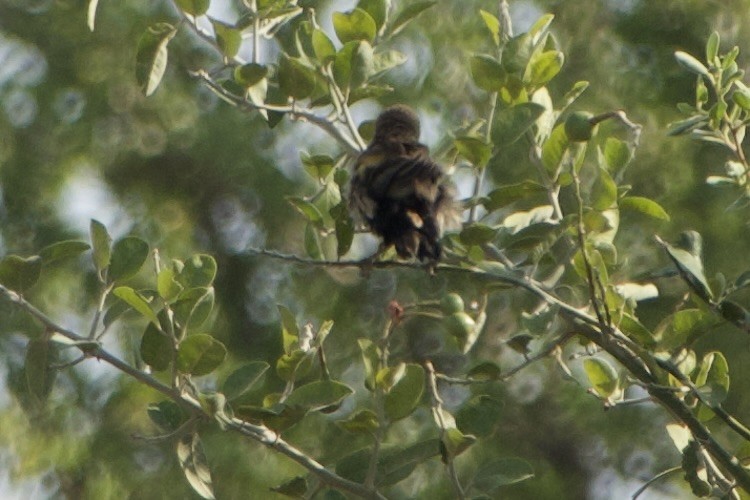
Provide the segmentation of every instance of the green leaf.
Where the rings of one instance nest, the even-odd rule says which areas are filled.
[[[416,408],[420,401],[424,390],[424,370],[420,365],[412,364],[407,364],[405,374],[399,381],[385,396],[384,406],[386,415],[392,422],[409,416]]]
[[[691,72],[709,79],[711,78],[710,72],[708,70],[701,62],[691,55],[682,51],[675,51],[675,57],[679,65]]]
[[[297,99],[303,99],[308,97],[312,94],[316,87],[316,76],[312,68],[307,66],[298,59],[289,57],[285,55],[279,58],[278,77],[279,85],[282,91],[287,95]]]
[[[590,83],[587,81],[577,81],[569,91],[565,95],[563,99],[564,103],[563,109],[567,108],[571,104],[589,87]]]
[[[360,410],[346,420],[341,420],[336,422],[340,427],[349,432],[354,433],[370,434],[377,430],[379,426],[377,415],[372,410]]]
[[[606,398],[610,397],[618,390],[619,384],[618,374],[609,362],[600,358],[590,358],[583,361],[584,369],[594,389],[601,397]]]
[[[213,20],[212,23],[216,37],[216,41],[217,45],[226,58],[234,58],[238,52],[242,42],[242,37],[241,32],[233,27],[215,20]]]
[[[323,260],[324,257],[320,242],[320,239],[318,231],[313,224],[308,223],[305,227],[304,243],[305,251],[309,257],[315,260]]]
[[[533,53],[526,68],[523,80],[529,85],[535,87],[543,86],[558,74],[561,69],[564,62],[564,53],[555,50]]]
[[[139,313],[155,325],[159,324],[156,313],[151,308],[147,300],[139,293],[130,287],[121,286],[114,289],[113,294],[128,304]]]
[[[483,204],[488,211],[493,211],[507,206],[519,200],[526,200],[538,196],[546,195],[547,192],[545,187],[533,181],[524,181],[518,184],[502,186],[494,190],[487,194],[486,199]]]
[[[311,41],[315,58],[322,64],[326,64],[327,62],[335,57],[336,51],[334,44],[326,34],[326,33],[319,29],[314,29],[311,36]]]
[[[682,243],[680,247],[670,245],[665,242],[658,240],[667,252],[669,256],[686,282],[696,294],[703,299],[710,302],[713,298],[713,294],[705,276],[702,260],[702,241],[699,233],[692,231],[687,231],[681,234]]]
[[[307,482],[305,478],[301,476],[298,476],[278,486],[269,488],[271,491],[291,498],[295,498],[299,499],[304,498],[307,491]]]
[[[193,489],[201,498],[213,500],[214,496],[210,471],[200,439],[197,433],[182,435],[177,443],[177,454],[180,465],[189,483]]]
[[[715,60],[717,60],[720,42],[720,37],[718,31],[713,31],[709,37],[707,41],[706,48],[706,60],[709,64],[713,64]]]
[[[178,346],[177,361],[176,365],[179,371],[197,376],[206,375],[214,371],[225,359],[227,352],[224,345],[210,335],[206,334],[198,334],[189,336]]]
[[[555,126],[550,135],[544,143],[542,147],[542,162],[547,172],[551,175],[555,176],[569,146],[568,136],[565,130],[564,124],[560,124]]]
[[[186,289],[179,293],[172,307],[176,322],[182,327],[186,327],[190,329],[201,326],[208,318],[213,309],[215,298],[215,293],[213,287],[198,287]]]
[[[476,167],[481,169],[485,167],[489,161],[492,155],[492,145],[479,138],[470,136],[461,136],[454,139],[454,145],[459,153],[463,157]]]
[[[351,41],[362,40],[369,42],[373,41],[377,32],[377,26],[375,21],[369,13],[359,8],[356,8],[348,13],[336,12],[333,13],[333,22],[334,30],[340,41],[344,44]]]
[[[107,278],[112,282],[125,280],[135,275],[140,269],[148,256],[149,250],[149,244],[139,238],[133,237],[126,237],[116,242],[112,249],[112,255]]]
[[[492,135],[495,146],[512,144],[528,131],[545,110],[544,106],[531,102],[527,102],[511,106],[503,109],[498,112],[496,116]]]
[[[200,16],[206,13],[210,5],[210,0],[175,0],[175,2],[180,9],[189,14],[193,16]]]
[[[324,180],[330,173],[334,167],[334,159],[327,155],[308,155],[301,152],[300,157],[301,161],[306,171],[314,178],[320,181]]]
[[[409,2],[401,12],[396,17],[389,29],[391,36],[395,35],[404,29],[409,22],[410,22],[420,14],[437,3],[437,1],[420,1],[418,2]]]
[[[708,123],[708,117],[701,115],[697,115],[670,124],[668,132],[668,136],[675,136],[690,132],[695,129],[703,126]]]
[[[148,28],[139,40],[136,55],[136,80],[143,93],[147,96],[153,94],[163,78],[168,62],[168,44],[178,31],[175,27],[167,23],[156,23]]]
[[[470,369],[467,373],[467,377],[474,380],[489,381],[498,379],[502,372],[500,367],[497,363],[486,361],[488,362],[481,362]]]
[[[317,206],[308,201],[298,197],[286,197],[286,199],[306,220],[315,225],[318,226],[322,225],[323,221],[323,216]]]
[[[163,268],[157,276],[157,290],[160,296],[167,301],[170,302],[176,298],[183,289],[182,285],[175,279],[176,275],[173,269],[169,268]]]
[[[356,7],[365,11],[372,17],[376,25],[377,32],[381,29],[386,20],[390,1],[388,0],[359,0]]]
[[[394,50],[387,50],[389,51],[379,52],[373,55],[371,75],[367,75],[373,79],[381,75],[392,68],[402,65],[408,60],[407,56],[401,52]]]
[[[481,245],[489,242],[493,240],[497,233],[496,229],[487,225],[479,223],[474,223],[465,227],[461,232],[459,236],[461,242],[465,245]]]
[[[666,221],[670,220],[669,214],[656,202],[647,198],[643,197],[628,196],[621,199],[619,204],[620,210],[632,210],[643,214],[653,218]]]
[[[443,461],[447,463],[449,458],[456,457],[465,451],[478,440],[472,435],[463,433],[456,428],[447,428],[442,437],[442,442],[441,451],[443,455]]]
[[[632,158],[632,152],[630,146],[624,141],[611,137],[609,137],[606,141],[604,149],[604,158],[610,172],[616,173],[619,172],[626,167]]]
[[[55,243],[47,246],[40,251],[40,257],[42,258],[42,262],[45,266],[59,261],[77,257],[91,248],[91,246],[85,242],[73,240],[68,240]]]
[[[489,31],[493,41],[496,46],[500,46],[500,37],[501,27],[499,19],[494,15],[484,10],[480,9],[479,12],[486,26]]]
[[[155,371],[163,371],[170,367],[173,357],[173,341],[165,334],[159,331],[153,323],[149,323],[146,328],[142,337],[140,347],[140,353],[141,359]]]
[[[402,379],[406,372],[406,364],[402,362],[396,365],[384,367],[378,371],[375,378],[376,386],[386,392],[390,391],[394,385]]]
[[[474,83],[480,88],[492,92],[499,91],[506,84],[507,78],[507,73],[498,60],[489,55],[479,54],[471,57],[470,62],[471,73]]]
[[[598,176],[594,182],[591,193],[591,204],[592,208],[599,211],[603,211],[609,209],[616,203],[618,193],[616,184],[609,173],[604,169],[599,168]]]
[[[277,360],[276,369],[278,376],[283,380],[289,382],[303,376],[308,372],[312,365],[312,361],[315,351],[304,351],[300,349],[296,349],[288,354],[284,354]]]
[[[6,255],[0,262],[0,283],[6,287],[16,291],[22,293],[34,285],[40,276],[42,264],[42,258],[39,256],[33,256],[25,258],[15,255]]]
[[[624,314],[621,319],[619,327],[627,336],[635,340],[640,345],[649,348],[653,347],[655,345],[656,341],[652,332],[648,329],[633,316],[632,315]]]
[[[27,346],[24,364],[24,371],[26,386],[30,395],[36,404],[41,404],[45,402],[51,391],[57,376],[57,371],[52,365],[58,361],[58,349],[53,343],[46,339],[31,339]]]
[[[711,405],[719,405],[725,401],[727,396],[730,383],[728,363],[724,355],[718,351],[713,351],[704,355],[699,373],[695,380],[695,384],[702,395]]]
[[[282,305],[277,305],[281,320],[283,349],[286,354],[291,354],[293,350],[299,343],[299,329],[297,325],[295,317],[289,309]]]
[[[235,67],[233,74],[235,81],[247,88],[252,87],[262,81],[268,74],[268,67],[257,63],[250,63]]]
[[[746,111],[750,110],[750,90],[746,88],[739,87],[735,89],[732,95],[732,100],[744,110]]]
[[[501,404],[495,399],[487,395],[476,395],[470,399],[460,408],[456,414],[456,425],[463,433],[475,435],[479,437],[487,437],[492,435],[499,422],[501,414]]]
[[[104,269],[109,266],[111,255],[111,244],[112,240],[107,231],[106,227],[96,220],[92,219],[90,225],[90,232],[93,250],[93,254],[92,255],[95,267],[100,272]]]
[[[95,20],[98,3],[98,0],[89,0],[87,12],[87,24],[91,32],[93,32],[95,28]]]
[[[383,449],[377,463],[376,486],[384,488],[395,484],[407,478],[419,464],[423,463],[435,456],[439,453],[440,441],[436,439],[430,439],[407,447],[397,446]],[[350,480],[361,483],[365,480],[369,465],[372,451],[369,447],[350,454],[338,461],[335,468],[336,473]]]
[[[334,216],[335,224],[335,231],[337,243],[337,256],[340,257],[344,255],[348,252],[352,245],[355,232],[355,225],[348,209],[348,206],[343,199],[340,204],[331,209],[331,215]]]
[[[147,410],[148,415],[152,421],[156,425],[166,432],[172,432],[176,430],[183,424],[186,419],[186,415],[176,403],[170,400],[165,400],[158,403],[154,403],[150,404]]]
[[[354,393],[353,389],[347,385],[333,380],[321,380],[304,385],[294,390],[284,402],[288,406],[305,408],[310,411],[315,411],[323,409],[330,406],[339,404],[344,398]]]
[[[482,465],[479,469],[473,481],[474,486],[479,490],[489,494],[501,486],[505,486],[517,483],[533,477],[534,473],[533,469],[529,463],[523,460],[516,458],[505,458]]]
[[[238,398],[251,389],[261,378],[270,367],[269,364],[263,361],[254,361],[246,364],[237,369],[229,375],[222,386],[222,392],[226,397],[230,401]]]
[[[373,74],[374,68],[374,55],[372,47],[367,41],[353,41],[344,45],[336,55],[333,70],[334,78],[336,82],[340,87],[354,89],[359,87]]]
[[[195,254],[184,262],[184,266],[177,277],[178,281],[186,288],[210,287],[214,280],[217,272],[217,265],[216,261],[211,255],[205,254]]]
[[[358,342],[362,355],[365,372],[365,385],[368,390],[374,390],[376,386],[375,379],[380,361],[380,355],[377,347],[371,340],[362,338],[357,341]]]

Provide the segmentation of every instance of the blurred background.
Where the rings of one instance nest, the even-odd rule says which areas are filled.
[[[166,258],[185,258],[197,251],[213,254],[220,264],[216,285],[218,308],[211,332],[229,347],[231,367],[250,359],[274,360],[281,351],[276,303],[286,304],[302,322],[336,320],[327,344],[332,371],[361,389],[356,338],[376,335],[383,326],[387,302],[437,298],[456,290],[469,302],[479,297],[476,283],[413,271],[377,271],[365,280],[355,272],[306,268],[242,254],[249,245],[303,254],[303,221],[283,197],[310,195],[316,187],[299,162],[299,153],[335,153],[337,145],[311,125],[283,121],[271,131],[263,119],[225,104],[188,75],[188,69],[209,65],[214,54],[198,40],[182,32],[170,45],[169,66],[162,85],[150,99],[142,96],[133,76],[137,37],[154,21],[176,19],[170,2],[141,0],[101,1],[95,33],[86,27],[86,2],[79,0],[0,0],[0,254],[32,255],[51,242],[74,238],[87,240],[90,218],[103,222],[115,238],[134,233],[150,242]],[[678,67],[672,54],[678,49],[702,57],[707,36],[715,29],[722,35],[722,51],[738,44],[740,68],[750,62],[750,0],[510,0],[515,32],[524,31],[545,11],[556,15],[552,30],[567,58],[562,72],[549,86],[558,99],[578,79],[592,82],[576,107],[597,113],[621,108],[645,129],[628,176],[634,194],[658,200],[673,216],[668,225],[625,215],[617,242],[629,251],[628,275],[632,276],[668,265],[651,236],[657,233],[668,239],[688,228],[703,233],[707,274],[734,276],[745,270],[750,241],[746,211],[725,211],[737,194],[706,186],[705,177],[720,173],[727,154],[718,147],[666,136],[666,125],[679,117],[675,104],[693,100],[694,77]],[[24,413],[22,367],[27,335],[41,330],[22,313],[0,301],[0,498],[193,498],[169,443],[150,443],[132,437],[155,433],[145,409],[158,395],[92,359],[60,374],[45,413]],[[460,472],[493,457],[520,456],[535,466],[536,478],[502,490],[511,499],[624,499],[658,471],[679,464],[679,455],[663,429],[669,415],[651,404],[604,411],[599,402],[545,361],[495,389],[502,404],[500,423],[482,450],[458,462]],[[357,120],[372,119],[384,104],[406,101],[420,110],[424,142],[437,149],[452,130],[484,113],[486,96],[469,81],[468,54],[490,50],[478,8],[496,12],[494,1],[440,2],[390,43],[410,59],[385,78],[396,90],[379,102],[364,100],[353,107]],[[268,488],[304,471],[255,444],[215,430],[203,433],[218,498],[277,498]],[[83,258],[46,276],[29,294],[30,300],[70,329],[86,331],[97,299],[93,266]],[[697,352],[720,348],[727,355],[733,382],[726,408],[748,422],[750,366],[747,337],[725,326],[700,339]],[[493,295],[487,327],[476,348],[477,356],[511,366],[523,359],[501,344],[519,328],[507,311],[534,305],[523,293]],[[288,440],[330,465],[353,440],[319,415],[289,431]],[[449,490],[435,459],[390,493],[395,498],[445,498]],[[511,147],[497,155],[488,167],[493,184],[509,184],[524,179],[530,164],[523,147]],[[138,350],[143,324],[129,320],[105,337],[106,347],[130,360]],[[392,442],[415,440],[431,415],[422,410],[393,429]],[[666,297],[639,308],[639,317],[651,328],[680,297]],[[683,485],[665,480],[641,498],[690,498]],[[317,1],[318,16],[330,30],[330,12],[353,8],[353,1]],[[210,14],[230,21],[239,3],[213,1]],[[446,394],[448,406],[466,400],[466,389],[452,389]],[[260,62],[272,62],[279,48],[269,41]],[[415,324],[402,340],[404,350],[420,332]],[[283,383],[269,375],[264,391]]]

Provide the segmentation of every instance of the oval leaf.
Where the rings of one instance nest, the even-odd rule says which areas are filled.
[[[294,390],[284,402],[288,406],[305,408],[310,411],[316,411],[339,403],[346,397],[355,392],[352,388],[343,383],[331,380],[322,380],[309,383]]]
[[[143,361],[147,364],[155,371],[162,371],[167,369],[171,364],[173,357],[173,344],[171,339],[165,334],[159,331],[153,323],[149,323],[145,330],[141,340],[140,349],[140,354]]]
[[[220,342],[208,334],[197,334],[187,337],[179,346],[177,356],[177,367],[181,372],[199,376],[208,374],[212,372],[223,362],[227,352],[225,346]]]
[[[669,214],[656,202],[644,197],[629,196],[624,198],[620,201],[619,206],[622,210],[632,210],[656,219],[668,221],[670,220]]]
[[[40,256],[44,265],[48,265],[58,261],[76,257],[91,248],[89,244],[81,241],[70,240],[68,241],[63,241],[52,244],[44,248],[40,252]]]
[[[222,392],[226,397],[230,401],[239,397],[246,393],[264,374],[271,365],[263,361],[253,361],[242,366],[230,374],[225,381],[222,387]]]
[[[420,365],[412,364],[408,364],[404,375],[385,397],[384,407],[387,417],[392,421],[398,420],[406,417],[412,413],[416,408],[420,401],[424,390],[424,370]]]
[[[149,250],[149,246],[147,242],[135,237],[126,237],[116,242],[112,249],[111,261],[107,277],[112,282],[128,279],[136,274],[140,269],[148,256]]]
[[[618,379],[618,375],[616,371],[608,361],[600,358],[591,358],[583,361],[584,369],[595,391],[602,397],[607,398],[611,396],[617,391],[619,383]]]
[[[146,96],[150,96],[155,91],[162,79],[166,69],[168,60],[168,52],[167,47],[169,42],[175,35],[177,31],[175,27],[167,23],[158,23],[149,27],[139,40],[136,55],[136,81]]]
[[[159,325],[156,313],[151,308],[146,299],[132,288],[124,286],[121,286],[114,289],[113,294],[124,301],[143,316],[156,325]]]
[[[354,10],[348,13],[335,12],[333,15],[333,24],[336,34],[340,41],[344,44],[351,41],[360,40],[364,40],[370,42],[374,40],[377,30],[377,26],[375,21],[369,13],[359,8],[355,8]]]

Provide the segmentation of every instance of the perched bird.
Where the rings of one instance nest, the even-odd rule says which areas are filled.
[[[455,204],[453,192],[441,167],[430,158],[429,149],[419,142],[420,122],[415,112],[406,105],[395,105],[383,111],[376,120],[374,138],[367,148],[357,159],[351,181],[350,204],[374,233],[382,238],[381,250],[393,245],[400,258],[417,258],[423,261],[436,262],[441,256],[440,240],[444,227],[458,223],[459,214]]]

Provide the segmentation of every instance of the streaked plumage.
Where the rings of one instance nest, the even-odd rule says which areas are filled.
[[[351,182],[351,207],[358,213],[373,232],[382,238],[384,248],[393,245],[401,258],[417,257],[421,260],[437,261],[441,254],[440,238],[445,225],[458,219],[451,188],[441,167],[430,158],[428,148],[419,142],[420,126],[417,115],[408,106],[396,105],[385,110],[377,119],[374,139],[357,160]]]

